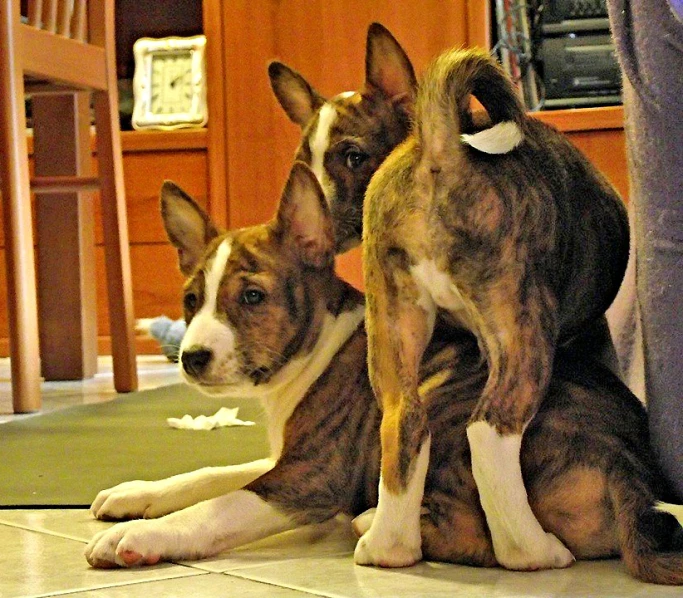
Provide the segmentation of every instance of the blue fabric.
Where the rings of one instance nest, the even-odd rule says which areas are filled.
[[[670,5],[672,10],[674,14],[679,20],[683,21],[683,0],[669,0]]]

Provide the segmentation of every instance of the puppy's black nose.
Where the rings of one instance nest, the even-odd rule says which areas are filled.
[[[193,346],[182,352],[181,360],[184,371],[189,375],[194,377],[198,377],[205,371],[213,356],[212,351],[202,346]]]

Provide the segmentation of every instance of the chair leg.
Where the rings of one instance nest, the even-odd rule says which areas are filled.
[[[107,92],[94,92],[94,101],[99,175],[101,180],[101,196],[110,327],[115,387],[118,392],[128,392],[136,390],[138,384],[136,362],[132,284],[125,195],[118,114],[114,107],[118,106],[115,85]]]
[[[36,198],[37,250],[40,343],[42,370],[45,380],[76,380],[93,377],[97,370],[97,309],[96,304],[94,218],[91,192],[40,193]],[[71,92],[62,94],[37,95],[33,97],[35,176],[72,175],[83,176],[91,174],[92,160],[90,129],[90,92]]]
[[[23,76],[20,68],[19,57],[15,55],[16,35],[14,25],[19,23],[18,3],[1,2],[0,7],[0,97],[4,101],[0,116],[0,188],[4,213],[5,249],[6,253],[8,306],[13,404],[14,411],[18,413],[36,411],[41,408],[40,385],[40,364],[35,269],[25,121]]]

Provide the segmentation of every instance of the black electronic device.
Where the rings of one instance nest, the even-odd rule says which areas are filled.
[[[621,75],[612,38],[610,32],[606,0],[543,0],[540,33],[536,57],[538,69],[543,81],[543,107],[556,108],[619,104],[621,100]]]
[[[553,37],[544,37],[541,52],[545,93],[545,106],[549,108],[560,107],[614,104],[620,103],[621,75],[610,33],[570,34]]]
[[[605,30],[609,28],[606,0],[544,0],[543,5],[543,23],[542,30],[544,35],[571,32]]]
[[[610,31],[606,0],[511,0],[507,3],[500,0],[491,0],[495,12],[499,38],[497,45],[503,67],[514,76],[523,94],[528,110],[621,104],[621,73]]]

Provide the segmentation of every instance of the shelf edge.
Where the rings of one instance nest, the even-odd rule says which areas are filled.
[[[623,129],[623,106],[607,106],[609,107],[582,108],[547,111],[530,112],[529,115],[555,127],[562,132],[576,132],[602,130]]]

